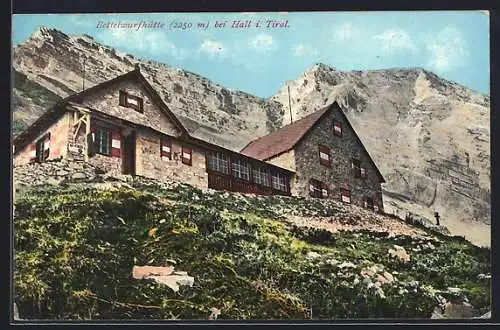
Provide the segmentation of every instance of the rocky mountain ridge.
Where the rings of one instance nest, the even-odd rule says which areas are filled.
[[[323,64],[317,64],[293,81],[287,81],[274,96],[264,99],[239,91],[232,91],[199,75],[163,64],[139,59],[101,44],[88,35],[69,36],[58,30],[40,28],[25,42],[15,47],[13,53],[13,94],[14,128],[18,131],[35,120],[49,106],[59,99],[82,89],[84,66],[86,88],[132,70],[139,63],[142,71],[167,104],[193,135],[238,151],[252,139],[266,134],[306,115],[326,104],[336,101],[341,105],[356,131],[385,177],[384,196],[386,210],[402,216],[409,211],[432,219],[433,211],[440,212],[442,221],[453,233],[466,236],[474,242],[483,245],[490,245],[490,161],[489,97],[475,92],[456,83],[444,80],[433,73],[419,68],[360,71],[340,71]],[[292,119],[288,107],[288,86],[290,90]]]

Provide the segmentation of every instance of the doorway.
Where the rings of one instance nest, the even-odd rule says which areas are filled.
[[[134,175],[136,170],[135,166],[136,158],[136,134],[134,130],[129,134],[125,136],[124,135],[123,144],[122,171],[123,174]]]

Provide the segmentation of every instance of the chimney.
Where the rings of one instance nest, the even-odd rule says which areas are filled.
[[[140,64],[139,63],[135,63],[134,67],[135,65],[135,70],[139,72],[140,72]]]
[[[290,87],[288,84],[287,88],[288,86],[288,94],[289,104],[290,118],[292,124],[293,122],[292,113],[291,104],[290,91]]]

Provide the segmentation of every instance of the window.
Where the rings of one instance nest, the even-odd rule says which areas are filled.
[[[253,179],[255,183],[265,186],[269,187],[270,185],[268,172],[266,170],[259,167],[255,168],[253,168]]]
[[[132,108],[142,113],[143,111],[143,102],[142,98],[128,94],[127,92],[121,91],[119,93],[119,103],[120,105],[125,107]]]
[[[328,198],[328,188],[326,184],[317,180],[311,178],[310,182],[310,186],[309,188],[311,197],[320,198]]]
[[[50,149],[50,133],[48,133],[37,141],[35,147],[36,149],[34,161],[41,162],[45,161],[49,157]]]
[[[169,139],[162,138],[161,141],[161,151],[160,149],[161,159],[164,160],[171,160],[172,154],[172,150],[171,152],[172,146],[172,141]]]
[[[182,149],[182,163],[191,166],[192,164],[192,149],[183,146]]]
[[[330,167],[331,165],[330,154],[330,150],[329,148],[325,146],[319,145],[319,154],[320,164]]]
[[[249,171],[249,164],[244,161],[240,159],[234,159],[231,164],[232,174],[234,177],[239,178],[246,180],[250,180]]]
[[[277,173],[273,173],[272,176],[272,187],[277,190],[286,191],[287,191],[286,180],[285,176],[283,174]]]
[[[342,137],[342,127],[340,122],[336,120],[334,120],[334,135],[340,137]]]
[[[350,190],[346,188],[342,188],[340,189],[341,199],[342,201],[347,203],[351,203]]]
[[[310,181],[309,191],[310,189],[310,196],[313,197],[317,198],[321,198],[321,185],[320,181],[312,179]]]
[[[94,151],[97,153],[110,156],[111,142],[111,132],[108,130],[101,128],[96,128],[93,133],[94,147]]]
[[[366,197],[364,205],[366,209],[367,208],[374,210],[372,209],[374,209],[374,205],[373,198],[370,197]]]
[[[210,152],[208,156],[208,169],[226,174],[229,174],[229,166],[228,168],[229,161],[229,157],[226,155],[222,153],[218,152]]]
[[[321,188],[322,188],[321,190],[322,196],[323,198],[327,198],[328,196],[328,190],[326,185],[322,183]]]
[[[354,172],[354,176],[357,178],[365,178],[366,176],[366,171],[364,167],[361,167],[361,163],[359,159],[352,159],[352,168]]]

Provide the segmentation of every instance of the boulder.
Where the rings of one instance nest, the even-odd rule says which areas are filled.
[[[474,315],[474,310],[473,306],[467,303],[457,304],[449,302],[445,304],[444,308],[444,312],[443,314],[444,318],[453,319],[468,319],[473,317]]]
[[[388,252],[390,256],[398,259],[406,263],[406,262],[410,262],[410,256],[403,247],[402,247],[395,245],[394,244],[395,249],[389,249],[389,251]]]
[[[181,271],[175,271],[173,266],[134,266],[132,270],[132,277],[135,279],[152,279],[158,283],[166,285],[176,292],[179,292],[179,287],[184,285],[191,286],[194,284],[194,277],[188,275],[187,272]]]

